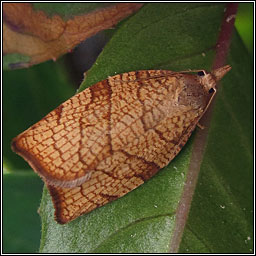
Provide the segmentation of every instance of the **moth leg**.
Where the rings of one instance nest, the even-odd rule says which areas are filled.
[[[205,129],[205,126],[204,126],[199,123],[197,123],[197,125],[201,130]]]

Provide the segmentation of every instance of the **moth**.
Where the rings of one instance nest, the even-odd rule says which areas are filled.
[[[115,75],[95,84],[74,96],[52,111],[41,120],[12,140],[12,150],[22,156],[41,177],[49,189],[55,209],[55,218],[58,223],[64,224],[109,202],[121,197],[142,184],[170,162],[181,150],[210,104],[216,92],[216,84],[231,68],[228,64],[209,73],[203,70],[195,71],[174,72],[167,70],[146,70],[136,71]]]

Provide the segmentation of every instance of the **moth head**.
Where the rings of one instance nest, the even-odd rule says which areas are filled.
[[[209,73],[204,70],[199,71],[197,74],[201,83],[207,92],[211,93],[216,90],[216,85],[218,81],[222,79],[222,78],[231,68],[231,66],[227,65],[220,68],[216,69]]]
[[[213,74],[206,72],[208,71],[202,70],[197,73],[197,74],[199,78],[200,83],[203,85],[204,89],[210,93],[215,90],[216,86],[216,82],[217,82],[215,78],[215,76],[211,75]]]

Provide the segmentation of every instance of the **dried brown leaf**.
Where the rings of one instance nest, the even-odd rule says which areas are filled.
[[[102,30],[112,27],[124,18],[139,9],[143,5],[138,3],[122,3],[116,4],[81,15],[74,16],[68,20],[64,20],[60,15],[54,15],[50,17],[44,12],[40,10],[34,10],[32,4],[28,3],[3,3],[3,15],[4,19],[3,28],[3,50],[4,54],[18,53],[30,57],[30,62],[26,63],[21,63],[18,67],[26,67],[51,59],[55,60],[60,56],[69,51],[82,41]]]

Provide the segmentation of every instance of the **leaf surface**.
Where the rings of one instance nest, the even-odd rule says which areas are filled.
[[[3,232],[3,253],[33,253],[38,251],[40,236],[40,218],[37,212],[39,205],[39,199],[41,195],[43,187],[43,183],[39,177],[32,172],[19,170],[15,173],[5,173],[3,176]]]

